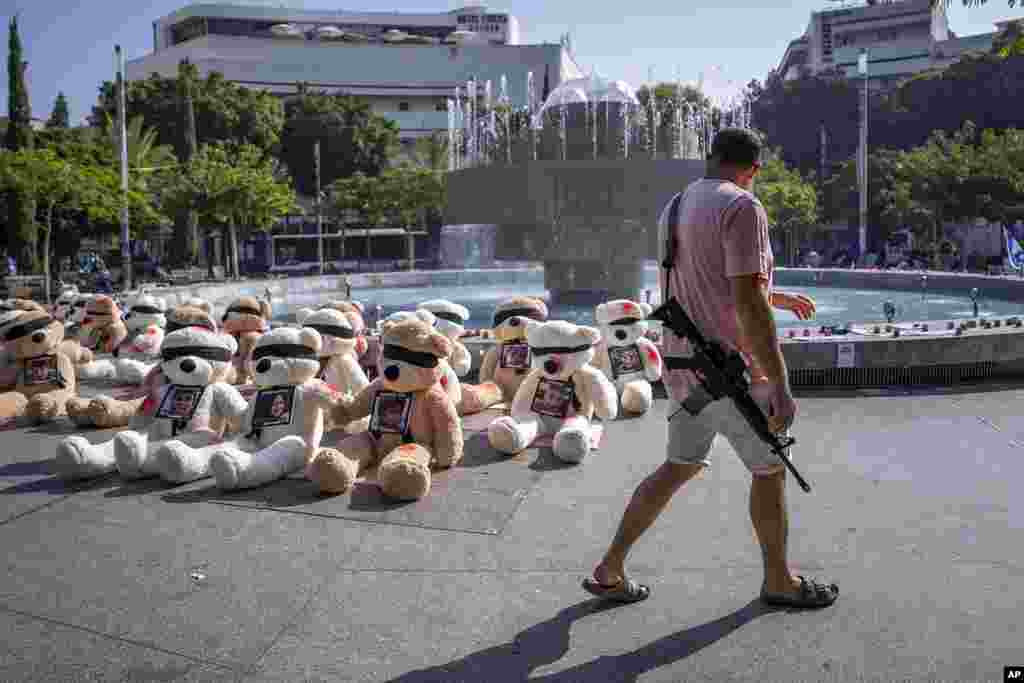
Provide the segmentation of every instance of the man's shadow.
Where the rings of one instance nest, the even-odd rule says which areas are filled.
[[[740,609],[722,618],[663,637],[631,652],[615,656],[603,656],[563,671],[530,679],[531,671],[558,662],[569,650],[571,626],[576,620],[622,606],[592,599],[562,610],[553,618],[535,625],[521,632],[510,642],[473,653],[459,660],[442,665],[410,672],[392,680],[387,683],[450,683],[487,681],[491,683],[533,682],[554,683],[588,683],[593,681],[631,683],[644,673],[689,657],[726,636],[759,616],[778,610],[755,599]]]

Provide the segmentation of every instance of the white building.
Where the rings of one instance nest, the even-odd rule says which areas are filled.
[[[154,72],[164,76],[175,76],[180,60],[188,58],[203,76],[214,70],[241,86],[263,89],[284,96],[295,92],[297,82],[306,82],[313,88],[365,97],[375,112],[398,122],[404,141],[447,128],[446,99],[454,95],[455,87],[474,77],[481,83],[491,79],[496,97],[501,76],[507,78],[507,93],[513,106],[525,105],[527,72],[532,72],[539,88],[547,78],[550,90],[563,81],[583,75],[565,42],[558,44],[519,45],[519,24],[514,16],[478,6],[431,14],[300,10],[276,7],[220,3],[189,5],[153,23],[154,52],[128,63],[128,80],[144,79]]]
[[[852,0],[836,8],[813,12],[804,35],[789,43],[777,71],[787,80],[832,69],[840,69],[849,77],[857,77],[857,60],[862,49],[867,49],[869,84],[873,89],[887,89],[904,79],[926,70],[948,66],[969,51],[988,51],[997,32],[959,38],[949,28],[945,2],[937,2],[933,7],[930,0]]]

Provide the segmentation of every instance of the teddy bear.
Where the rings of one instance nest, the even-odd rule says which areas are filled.
[[[369,381],[359,363],[358,358],[365,349],[367,342],[365,336],[359,336],[353,328],[351,319],[345,314],[333,308],[325,308],[308,314],[304,311],[297,313],[296,318],[301,326],[315,329],[320,333],[323,344],[320,353],[320,370],[316,377],[341,392],[355,395],[368,385]],[[344,426],[345,431],[364,431],[368,424],[356,423]],[[326,432],[337,428],[327,415]]]
[[[228,418],[245,413],[247,403],[238,390],[222,381],[230,366],[237,345],[233,338],[199,327],[186,327],[166,335],[162,346],[160,369],[166,380],[143,404],[140,414],[131,421],[133,429],[120,432],[110,441],[94,445],[78,435],[67,437],[58,444],[56,456],[57,469],[65,477],[71,479],[94,477],[117,470],[124,478],[133,479],[155,476],[158,472],[155,453],[170,438],[197,448],[220,440]]]
[[[236,374],[235,384],[250,384],[253,380],[248,361],[255,346],[261,336],[269,330],[269,322],[272,317],[272,309],[268,301],[254,297],[244,296],[233,301],[226,310],[222,318],[222,330],[237,339],[238,352],[234,362]]]
[[[447,359],[442,359],[438,362],[442,370],[440,381],[441,386],[445,390],[452,402],[457,407],[462,403],[463,397],[462,385]],[[381,322],[390,322],[394,323],[409,320],[419,320],[436,329],[437,318],[430,311],[421,308],[414,311],[398,311],[390,314]],[[382,344],[378,344],[376,358],[372,363],[379,368],[383,352]]]
[[[85,428],[96,427],[104,429],[127,426],[133,417],[140,414],[145,399],[150,396],[158,398],[159,389],[166,381],[158,362],[147,374],[138,387],[129,395],[117,399],[103,395],[94,398],[72,397],[67,404],[67,412],[69,417],[77,426]],[[188,305],[178,305],[166,312],[167,334],[188,327],[198,327],[213,333],[220,333],[210,311]],[[228,381],[234,374],[233,364],[227,371]]]
[[[77,368],[78,378],[85,381],[105,380],[137,385],[142,383],[149,372],[159,362],[166,321],[166,304],[164,300],[142,293],[130,306],[123,318],[127,333],[125,339],[112,351],[113,359],[99,359]]]
[[[510,416],[500,417],[488,426],[488,439],[492,447],[502,453],[515,454],[525,449],[541,434],[554,434],[552,449],[555,456],[568,463],[579,463],[591,452],[591,421],[595,413],[603,420],[613,419],[617,416],[618,402],[615,388],[602,372],[589,364],[595,355],[594,347],[600,340],[600,332],[596,328],[576,325],[563,321],[537,322],[527,319],[526,334],[531,354],[531,370],[520,386],[514,398]]]
[[[242,434],[232,440],[204,448],[194,448],[177,441],[167,442],[158,455],[162,477],[172,481],[189,481],[212,474],[219,488],[226,490],[250,488],[270,483],[302,468],[319,446],[323,434],[324,412],[342,397],[316,378],[320,368],[319,355],[322,345],[320,334],[312,328],[283,327],[270,331],[261,337],[253,350],[250,366],[258,390],[242,416]]]
[[[12,389],[16,386],[19,374],[16,360],[13,354],[13,348],[9,349],[4,338],[7,330],[15,325],[24,311],[15,309],[7,302],[3,302],[8,307],[0,307],[0,387],[4,390]]]
[[[436,319],[433,325],[450,340],[453,349],[450,364],[456,376],[456,381],[460,381],[461,396],[456,404],[460,416],[476,414],[502,401],[501,388],[493,381],[482,382],[475,385],[462,383],[459,379],[466,376],[471,368],[471,356],[463,343],[459,340],[465,333],[465,323],[469,317],[469,311],[463,306],[439,298],[421,303],[418,308],[432,313]]]
[[[653,309],[650,304],[621,299],[600,304],[596,307],[595,316],[601,335],[601,340],[595,350],[594,366],[601,370],[615,386],[620,398],[623,413],[644,414],[651,408],[653,398],[651,382],[658,381],[662,375],[662,360],[656,345],[645,336],[648,326],[646,319]]]
[[[27,310],[22,312],[5,328],[4,342],[15,363],[18,373],[14,389],[0,394],[0,419],[18,418],[26,416],[34,422],[49,421],[65,413],[65,403],[76,392],[76,382],[73,363],[60,349],[64,331],[63,324],[53,318],[45,311]]]
[[[52,313],[55,318],[63,323],[66,322],[73,311],[73,305],[79,294],[78,288],[75,286],[64,287],[53,304]]]
[[[127,328],[122,318],[122,312],[112,298],[106,295],[99,295],[87,303],[85,313],[78,336],[80,345],[94,353],[112,353],[124,340],[127,336]]]
[[[361,470],[379,462],[377,478],[384,495],[400,500],[416,500],[428,495],[431,485],[431,468],[446,469],[459,463],[463,456],[464,438],[456,407],[441,383],[444,370],[441,363],[451,355],[451,344],[447,337],[422,320],[411,318],[400,322],[383,321],[381,325],[383,352],[380,363],[381,375],[352,401],[339,401],[332,409],[339,423],[370,415],[370,428],[365,432],[348,436],[334,448],[320,449],[306,469],[306,475],[325,493],[343,493],[352,487]]]
[[[526,321],[531,320],[539,322],[546,322],[548,318],[548,309],[543,300],[533,297],[517,296],[503,301],[497,305],[493,319],[493,334],[497,343],[486,352],[481,362],[479,377],[481,383],[492,381],[496,383],[501,391],[503,401],[508,404],[512,402],[519,387],[531,368],[531,357],[526,338]]]
[[[65,322],[67,339],[76,339],[82,330],[82,325],[86,315],[86,311],[89,303],[99,295],[92,294],[79,294],[74,299],[71,305],[71,309]]]

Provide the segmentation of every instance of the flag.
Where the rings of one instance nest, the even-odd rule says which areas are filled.
[[[1008,229],[1004,225],[1003,232],[1007,251],[1006,262],[1007,267],[1017,270],[1024,269],[1024,248],[1017,239],[1011,236]]]

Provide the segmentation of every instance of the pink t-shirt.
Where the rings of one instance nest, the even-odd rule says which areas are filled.
[[[678,225],[673,226],[677,239],[674,268],[671,273],[669,297],[674,296],[706,338],[716,340],[733,349],[741,350],[740,332],[730,277],[762,273],[771,290],[773,258],[769,236],[767,215],[760,201],[751,193],[728,181],[717,179],[701,179],[687,187],[680,202]],[[664,380],[669,397],[683,402],[697,380],[691,371],[666,369]],[[689,356],[689,343],[665,329],[664,348],[666,356]],[[659,220],[659,249],[663,260],[670,202],[663,211]],[[663,287],[664,269],[659,269],[659,285]],[[745,354],[748,364],[752,360]]]

